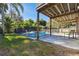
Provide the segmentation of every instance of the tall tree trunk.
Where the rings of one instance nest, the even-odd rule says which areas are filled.
[[[9,4],[10,10],[10,16],[12,19],[12,12],[11,3]]]
[[[4,26],[5,28],[4,23],[4,6],[2,9],[2,23],[3,35],[3,37],[5,33],[4,30]]]

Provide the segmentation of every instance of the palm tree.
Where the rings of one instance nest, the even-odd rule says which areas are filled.
[[[18,7],[20,7],[20,8],[23,13],[24,8],[23,8],[22,4],[18,3],[11,3],[7,5],[10,7],[11,19],[12,17],[12,8],[15,9],[15,10],[20,17],[20,12]]]
[[[10,17],[5,17],[4,25],[5,25],[6,32],[9,33],[11,32],[12,25],[12,21]]]
[[[15,4],[17,3],[10,3],[9,5],[10,7],[10,11],[11,17],[14,21],[14,18],[16,22],[19,16],[20,16],[20,12],[18,8],[19,6],[21,10],[22,13],[24,9],[23,6],[19,3]],[[15,15],[17,14],[13,11],[14,8],[15,10],[16,11],[18,15]],[[20,19],[19,18],[19,20],[20,20]],[[15,24],[16,24],[16,23],[15,22]],[[15,30],[16,30],[16,29],[15,28]],[[12,9],[12,8],[13,8],[13,9]]]
[[[0,7],[0,12],[1,10],[0,14],[2,15],[2,25],[3,35],[4,37],[4,11],[5,13],[7,9],[8,11],[8,6],[6,4],[2,4],[1,2]]]
[[[1,13],[0,13],[2,16],[2,21],[3,33],[4,35],[4,20],[5,14],[4,13],[10,8],[9,5],[10,4],[4,3],[0,3],[0,9]],[[19,16],[20,14],[20,12],[18,7],[20,7],[20,8],[23,13],[23,9],[24,10],[22,5],[19,3],[11,3],[10,6],[12,6],[17,12]]]

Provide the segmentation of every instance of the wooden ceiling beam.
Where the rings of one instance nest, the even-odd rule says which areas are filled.
[[[59,16],[58,18],[61,23],[62,21],[60,17]]]
[[[65,14],[65,10],[61,2],[60,5],[62,9],[64,12]]]
[[[63,17],[61,18],[62,22],[60,21],[60,18],[58,18],[59,21],[64,24],[65,22],[75,22],[76,20],[75,18],[74,19],[68,19],[67,17],[66,18],[63,18]],[[66,19],[67,18],[67,19]],[[66,20],[65,19],[66,19]]]
[[[75,10],[77,10],[77,3],[75,3]]]
[[[72,15],[69,15],[69,18],[72,19]]]
[[[69,17],[65,16],[67,22],[68,19],[68,18]]]
[[[53,17],[46,12],[47,11],[42,11],[42,15],[43,14],[49,17]]]
[[[65,23],[63,18],[61,16],[60,18],[61,22],[64,23]]]
[[[76,16],[75,15],[77,14],[72,14],[72,18],[73,20]]]
[[[71,14],[78,13],[78,10],[74,11],[73,11],[62,14],[54,17],[54,18],[64,16]]]
[[[47,3],[42,3],[35,9],[38,11],[43,7],[44,7],[49,4]]]
[[[54,5],[54,6],[60,14],[62,14],[60,10],[57,5]]]
[[[58,4],[52,4],[51,5],[49,4],[49,7],[46,8],[46,6],[45,6],[45,9],[41,11],[40,13],[42,13],[42,11],[45,11],[43,14],[47,15],[48,17],[51,17],[51,18],[61,17],[62,16],[70,15],[70,18],[72,18],[73,17],[72,14],[74,14],[74,13],[78,13],[79,11],[77,10],[77,6],[79,4],[75,3],[74,5],[75,5],[75,9],[74,10],[71,10],[72,9],[70,3],[67,3],[68,12],[64,9],[64,4],[63,3],[60,3],[59,5],[62,5],[59,7]],[[53,9],[53,6],[56,9],[56,11]],[[60,10],[60,7],[63,8]],[[63,11],[64,13],[61,12]],[[74,6],[72,6],[73,8]],[[49,11],[48,9],[50,9]],[[63,10],[61,11],[61,10]],[[58,11],[56,12],[56,11]],[[59,12],[57,13],[57,12]],[[48,5],[47,6],[48,6]],[[52,7],[52,8],[51,7]],[[46,10],[47,10],[47,11]],[[68,18],[69,18],[69,17]]]
[[[64,21],[65,22],[72,22],[77,20],[74,19],[70,19],[72,20]]]
[[[57,4],[55,3],[42,3],[41,5],[36,8],[36,10],[40,12],[47,9],[53,5]]]
[[[69,15],[67,16],[69,21],[72,20],[72,15]],[[70,19],[70,17],[71,17],[71,18]]]
[[[61,25],[62,27],[64,23],[65,23],[62,19],[61,17],[58,17],[59,22]]]
[[[65,19],[66,21],[65,17],[62,17],[64,21]]]
[[[70,9],[70,5],[71,4],[67,3],[69,13],[71,10]],[[72,15],[71,14],[67,16],[71,16],[68,18],[72,19]]]
[[[51,14],[53,18],[54,16],[50,11],[46,10],[46,12],[50,14],[50,16]]]
[[[63,24],[66,22],[70,22],[74,23],[72,22],[76,23],[76,20],[77,14],[72,14],[76,17],[74,17],[70,19],[69,16],[71,15],[65,16],[63,16],[55,18],[55,19],[57,22],[61,22]]]
[[[70,7],[69,3],[67,3],[68,9],[69,13],[70,11]]]
[[[57,17],[56,20],[59,22],[64,23],[62,18],[61,17]]]
[[[61,21],[57,18],[54,19],[58,22],[59,22]]]
[[[62,18],[63,20],[67,20],[63,17]]]
[[[53,9],[49,8],[56,16],[57,14]]]

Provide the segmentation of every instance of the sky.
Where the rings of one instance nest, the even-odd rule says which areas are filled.
[[[24,3],[22,4],[24,8],[24,12],[22,14],[24,20],[26,20],[31,19],[35,21],[37,17],[37,14],[36,10],[37,4],[35,3]],[[44,20],[48,21],[49,18],[46,16],[40,13],[40,19],[44,19]]]

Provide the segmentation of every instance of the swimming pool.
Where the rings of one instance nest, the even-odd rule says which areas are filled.
[[[32,39],[36,39],[37,37],[37,33],[35,32],[29,32],[24,34],[26,36],[27,36]],[[40,32],[39,33],[39,37],[41,38],[45,36],[45,35],[49,33],[42,31]]]

